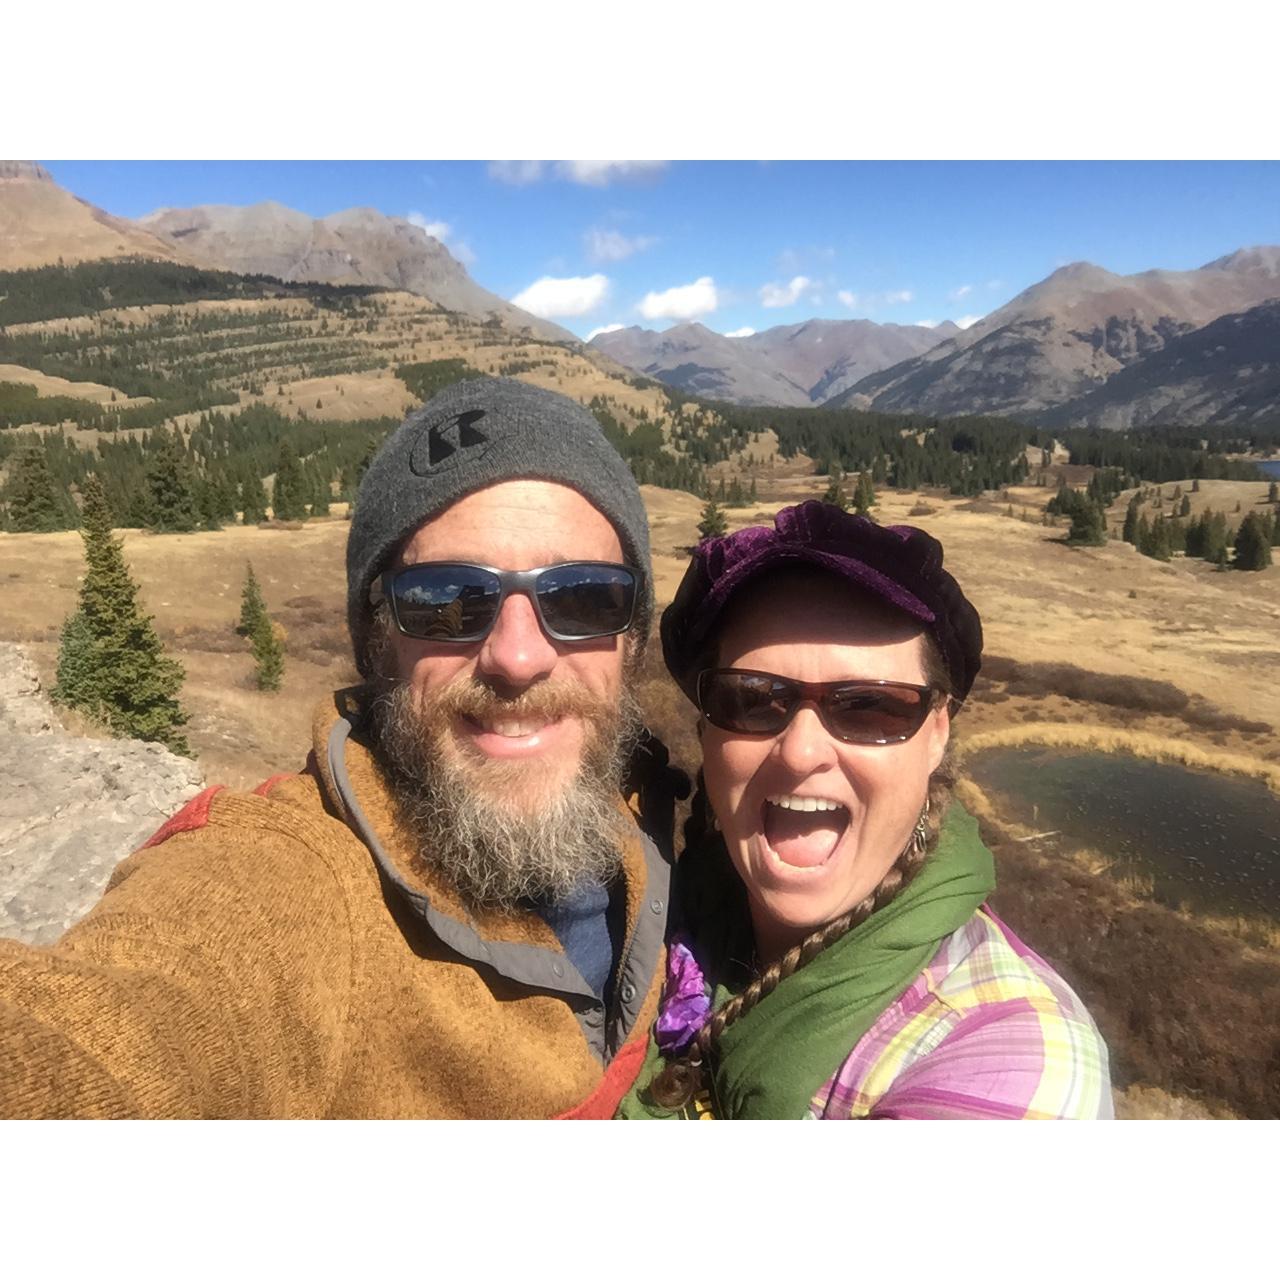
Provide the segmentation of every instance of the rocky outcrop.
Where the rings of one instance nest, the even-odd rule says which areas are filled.
[[[0,643],[0,838],[0,936],[41,944],[51,943],[97,902],[116,863],[144,842],[175,811],[204,785],[198,765],[155,744],[128,740],[79,738],[62,729],[29,659],[18,645]]]

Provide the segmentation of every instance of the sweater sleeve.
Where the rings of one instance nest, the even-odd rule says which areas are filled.
[[[88,916],[48,949],[0,941],[0,1115],[4,1117],[157,1118],[322,1116],[339,1073],[349,1010],[354,950],[343,885],[314,817],[264,797],[224,794],[213,800],[207,824],[140,850],[120,866],[105,897]]]

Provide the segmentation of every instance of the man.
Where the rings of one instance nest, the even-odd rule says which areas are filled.
[[[648,759],[652,787],[635,808],[670,815],[671,786],[662,749],[642,737],[628,681],[641,655],[653,610],[646,513],[631,473],[585,409],[564,397],[505,379],[457,383],[410,416],[381,450],[360,486],[348,544],[348,623],[364,687],[339,693],[316,714],[313,750],[303,773],[270,779],[250,795],[209,787],[118,869],[101,904],[49,951],[0,942],[0,1113],[15,1116],[605,1117],[635,1076],[658,999],[669,864],[622,797],[623,775]]]

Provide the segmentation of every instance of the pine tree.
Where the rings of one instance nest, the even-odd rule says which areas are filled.
[[[1184,495],[1181,500],[1178,511],[1178,515],[1185,518],[1191,515],[1191,505],[1189,496]]]
[[[243,525],[261,524],[266,521],[267,501],[265,489],[261,480],[251,471],[246,471],[240,485],[240,499]]]
[[[256,684],[260,691],[278,692],[282,681],[284,653],[273,623],[264,608],[257,618],[251,633],[252,651],[256,665]]]
[[[7,491],[9,525],[13,532],[49,532],[67,528],[67,523],[61,511],[57,493],[45,449],[38,441],[24,446],[14,459]]]
[[[748,496],[749,501],[752,503],[758,502],[758,498],[756,478],[753,476],[751,480]]]
[[[95,685],[97,662],[94,638],[83,610],[78,607],[66,620],[61,631],[55,686],[51,691],[51,697],[54,701],[86,711],[95,719],[103,718],[97,713],[99,701]]]
[[[329,515],[330,509],[330,499],[331,495],[328,472],[322,468],[319,463],[314,463],[312,473],[311,516]]]
[[[59,658],[59,675],[66,671],[67,683],[58,687],[58,699],[80,708],[119,735],[160,742],[182,754],[190,754],[186,739],[178,732],[187,719],[176,697],[186,675],[178,662],[165,657],[150,617],[139,612],[136,587],[124,561],[121,542],[112,535],[112,515],[100,480],[92,475],[84,485],[83,536],[87,566],[80,590],[79,621],[72,617],[63,629],[64,649]]]
[[[724,513],[717,503],[714,498],[709,498],[702,511],[700,521],[697,527],[700,538],[705,538],[723,536],[727,531],[727,521]]]
[[[285,441],[280,444],[272,501],[273,518],[278,521],[291,520],[305,520],[306,515],[303,474],[295,452],[289,442]]]
[[[1271,565],[1270,538],[1256,515],[1252,513],[1245,518],[1237,532],[1234,544],[1235,556],[1234,567],[1242,570],[1259,571]]]
[[[1199,478],[1194,478],[1192,485],[1192,493],[1198,493],[1201,491],[1201,487]]]
[[[1076,545],[1097,546],[1105,545],[1107,538],[1105,515],[1102,507],[1092,500],[1086,500],[1073,511],[1071,528],[1067,538],[1068,542]]]
[[[147,476],[150,504],[150,528],[158,532],[191,532],[199,526],[200,519],[195,490],[195,478],[183,447],[176,433],[172,438],[159,427],[158,433],[164,437],[148,468]]]
[[[822,498],[823,502],[837,507],[842,510],[847,510],[849,502],[844,490],[843,476],[839,466],[834,466],[830,472],[830,482],[827,489]]]
[[[247,563],[247,573],[242,593],[241,609],[238,624],[236,629],[238,634],[248,636],[253,635],[259,619],[266,614],[266,608],[259,584],[253,571],[251,563]]]
[[[871,477],[867,471],[861,471],[859,475],[853,500],[853,506],[856,513],[862,515],[867,515],[872,507],[876,504],[876,496]]]
[[[1267,501],[1272,504],[1280,503],[1280,483],[1272,479],[1269,486]]]
[[[1138,526],[1138,518],[1141,504],[1139,496],[1135,494],[1128,504],[1122,535],[1122,541],[1135,545]]]

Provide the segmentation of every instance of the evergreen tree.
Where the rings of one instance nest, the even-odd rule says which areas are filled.
[[[68,527],[60,506],[46,451],[41,443],[33,441],[23,447],[14,459],[7,490],[9,527],[15,532],[52,532]]]
[[[97,720],[102,718],[96,712],[99,700],[95,684],[97,662],[94,638],[83,610],[79,607],[66,619],[61,632],[55,685],[50,696],[54,701],[84,710]]]
[[[728,494],[728,505],[737,507],[745,504],[746,498],[739,478],[735,476],[729,487]]]
[[[1072,522],[1067,541],[1075,545],[1098,546],[1106,545],[1107,537],[1105,515],[1102,507],[1092,500],[1086,500],[1072,514]]]
[[[281,684],[284,655],[282,646],[269,616],[264,608],[257,618],[251,633],[252,651],[256,665],[255,680],[260,691],[278,692]]]
[[[236,630],[239,635],[253,636],[259,619],[266,614],[265,602],[251,564],[247,562],[247,573],[242,593],[241,610]]]
[[[1234,567],[1242,570],[1259,571],[1271,565],[1270,539],[1257,516],[1252,513],[1245,518],[1237,532],[1234,544],[1235,554]]]
[[[876,496],[871,477],[868,472],[862,470],[859,474],[853,500],[853,506],[856,513],[862,515],[867,515],[872,507],[876,504]]]
[[[1269,486],[1267,501],[1272,504],[1280,503],[1280,483],[1272,479]]]
[[[242,513],[242,520],[245,525],[260,524],[266,521],[267,501],[265,489],[261,479],[251,472],[247,472],[242,480],[240,487],[240,500]]]
[[[287,441],[282,441],[279,449],[272,501],[273,518],[278,521],[306,520],[306,512],[303,474],[294,449]]]
[[[847,510],[849,502],[844,490],[843,475],[837,464],[830,471],[830,482],[827,489],[822,498],[823,502],[837,507],[842,510]]]
[[[313,467],[313,478],[311,504],[311,516],[329,515],[330,510],[330,502],[331,492],[328,472],[317,462]]]
[[[1128,504],[1122,535],[1122,541],[1131,544],[1135,544],[1136,540],[1141,501],[1139,496],[1135,494]]]
[[[752,503],[758,502],[758,498],[756,478],[753,476],[751,480],[748,496],[748,500]]]
[[[1194,478],[1192,485],[1192,492],[1197,493],[1201,491],[1200,478]]]
[[[714,498],[709,498],[702,511],[701,518],[697,527],[700,538],[718,537],[724,535],[727,531],[727,521],[724,513]]]
[[[1178,515],[1185,518],[1191,515],[1191,505],[1189,496],[1183,495],[1178,511]]]
[[[112,515],[100,480],[92,475],[84,485],[83,536],[87,566],[80,590],[79,621],[69,620],[63,631],[64,649],[59,658],[59,676],[66,672],[66,683],[55,691],[60,700],[80,708],[119,735],[160,742],[185,755],[190,749],[179,731],[187,719],[176,698],[186,674],[178,662],[165,657],[150,617],[139,612],[136,588],[122,556],[122,544],[112,534]]]
[[[1148,542],[1147,555],[1160,561],[1167,561],[1171,558],[1172,548],[1167,522],[1163,519],[1157,519],[1152,526]]]
[[[185,450],[176,433],[172,438],[160,427],[156,433],[163,438],[148,467],[147,476],[150,521],[147,527],[159,532],[191,532],[199,526],[200,519],[195,490],[195,480]]]

